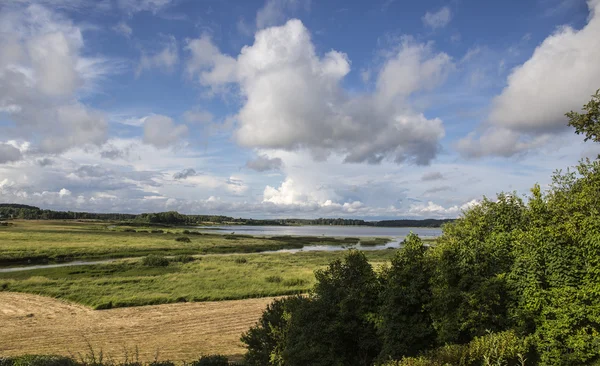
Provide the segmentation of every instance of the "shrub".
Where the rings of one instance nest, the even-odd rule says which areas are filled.
[[[191,232],[190,231],[186,229],[185,231],[184,229],[182,233],[186,235],[189,235]]]
[[[229,361],[227,357],[222,355],[205,355],[207,356],[203,356],[198,360],[191,363],[191,366],[229,366]]]
[[[122,231],[124,232],[136,232],[136,230],[131,228],[127,228]]]
[[[163,256],[159,255],[150,254],[142,259],[142,265],[152,267],[164,267],[169,265],[169,260]]]
[[[153,361],[149,363],[148,362],[148,366],[175,366],[175,363],[171,361]]]
[[[76,366],[77,364],[73,359],[66,357],[62,356],[50,355],[25,355],[21,356],[4,358],[0,358],[0,366]]]
[[[240,257],[235,259],[235,263],[239,264],[243,264],[247,263],[247,259],[243,257]]]
[[[151,233],[160,234],[164,233],[164,231],[159,229],[160,230],[151,230]]]
[[[271,283],[278,283],[282,282],[282,278],[279,276],[269,276],[265,278],[265,281]]]
[[[188,237],[180,236],[182,237],[178,237],[174,240],[178,242],[190,243],[191,241],[192,240]]]
[[[191,255],[187,255],[183,254],[182,255],[178,255],[174,257],[170,260],[171,262],[186,263],[192,262],[196,260],[196,258]]]
[[[296,278],[292,279],[288,279],[283,281],[283,286],[288,287],[301,286],[306,284],[306,281],[302,279]]]

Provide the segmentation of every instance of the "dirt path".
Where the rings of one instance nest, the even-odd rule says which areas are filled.
[[[201,354],[216,353],[239,357],[244,351],[239,336],[256,322],[272,298],[196,303],[184,303],[94,311],[82,306],[50,298],[27,294],[0,292],[0,355],[15,355],[28,353],[73,355],[89,353],[88,340],[96,352],[101,350],[114,359],[122,359],[127,348],[130,355],[137,345],[141,361],[151,361],[159,349],[159,359],[176,361],[197,359]]]

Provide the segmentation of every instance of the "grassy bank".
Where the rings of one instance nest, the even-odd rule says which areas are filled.
[[[23,221],[15,220],[10,226],[0,227],[0,265],[6,265],[28,263],[49,263],[76,260],[87,260],[109,258],[121,258],[143,256],[150,254],[169,255],[223,253],[252,253],[275,250],[300,248],[305,245],[352,245],[358,243],[359,238],[296,237],[284,236],[267,238],[244,235],[237,235],[200,232],[189,228],[169,228],[117,226],[102,222],[52,221]],[[381,238],[367,239],[367,243],[381,244],[388,240]]]
[[[128,260],[100,265],[65,267],[6,273],[0,273],[0,290],[38,294],[73,301],[97,309],[180,302],[228,300],[302,293],[308,291],[314,283],[314,270],[325,266],[334,259],[343,257],[345,251],[338,252],[257,254],[214,256],[205,256],[188,263],[172,262],[167,266],[151,266],[143,265],[142,260]],[[367,253],[368,258],[376,265],[384,263],[390,259],[396,250],[382,250]]]

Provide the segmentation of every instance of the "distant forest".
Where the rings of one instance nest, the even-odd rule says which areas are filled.
[[[208,223],[217,224],[286,226],[297,225],[331,225],[354,226],[393,227],[439,227],[445,223],[453,221],[453,219],[431,219],[417,220],[413,219],[399,220],[368,221],[356,219],[328,218],[310,219],[258,219],[236,218],[219,215],[185,215],[174,211],[155,213],[129,214],[113,213],[96,213],[46,210],[33,206],[17,204],[0,204],[0,219],[54,220],[61,219],[98,220],[121,221],[125,223],[136,224],[183,225],[204,224]]]

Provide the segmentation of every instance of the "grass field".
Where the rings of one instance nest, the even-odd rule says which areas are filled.
[[[104,222],[50,221],[26,221],[14,220],[12,226],[0,226],[0,265],[70,261],[71,260],[136,257],[151,254],[173,255],[182,254],[231,253],[248,253],[272,250],[300,248],[305,245],[321,244],[332,245],[349,245],[357,242],[358,238],[289,237],[279,237],[265,238],[242,235],[224,235],[216,233],[200,233],[191,229],[191,234],[183,234],[186,229],[182,228],[133,227],[117,226]],[[371,243],[383,243],[388,240],[382,238],[372,238]],[[189,237],[190,242],[176,241],[177,237]]]
[[[180,302],[210,301],[251,298],[295,294],[308,291],[314,283],[314,270],[325,266],[334,259],[342,257],[345,252],[322,252],[228,255],[207,255],[189,263],[171,263],[165,267],[142,266],[141,260],[128,260],[98,265],[64,267],[4,273],[0,273],[0,291],[23,292],[43,295],[75,302],[98,309]],[[390,259],[396,250],[382,250],[365,253],[375,266]]]
[[[257,321],[266,306],[273,298],[250,299],[234,301],[174,304],[94,311],[86,307],[36,295],[0,292],[0,356],[15,356],[29,353],[38,354],[58,354],[78,358],[79,354],[89,354],[89,344],[93,347],[95,353],[103,352],[105,356],[122,362],[127,352],[132,359],[138,346],[139,361],[153,361],[157,351],[160,360],[187,361],[198,359],[200,355],[219,353],[239,359],[245,350],[239,339],[241,334]]]

